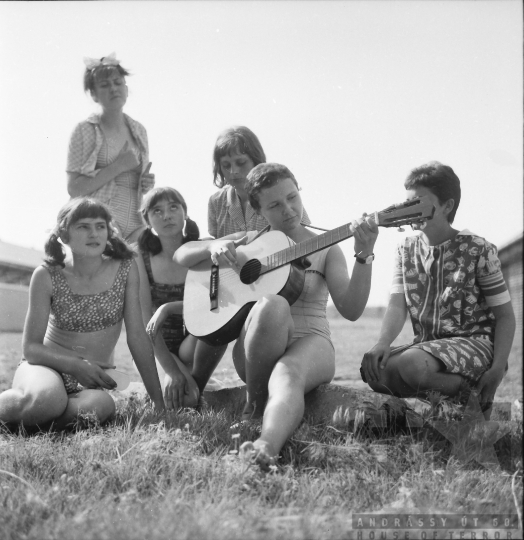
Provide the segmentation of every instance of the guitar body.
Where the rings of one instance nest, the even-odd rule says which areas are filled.
[[[282,266],[262,275],[253,283],[246,285],[240,279],[240,269],[248,261],[252,259],[262,259],[294,245],[293,241],[280,231],[271,231],[264,234],[246,246],[236,247],[237,258],[240,268],[223,267],[219,267],[218,309],[210,310],[210,286],[211,260],[204,261],[188,270],[186,278],[184,296],[184,320],[187,330],[193,335],[211,345],[221,345],[229,343],[237,338],[248,315],[250,310],[257,301],[267,294],[280,294],[292,305],[301,294],[304,281],[304,268],[299,261]]]
[[[353,236],[352,224],[348,223],[337,228],[296,244],[281,231],[271,231],[262,235],[246,246],[239,246],[236,250],[239,268],[224,267],[219,269],[217,308],[211,311],[210,284],[212,265],[210,259],[199,264],[189,270],[186,279],[184,297],[184,318],[186,327],[191,334],[211,345],[223,345],[237,338],[252,306],[265,295],[278,294],[283,296],[291,306],[301,294],[304,281],[304,270],[308,265],[305,257]],[[369,216],[380,227],[398,227],[402,225],[416,223],[421,224],[432,218],[435,208],[427,196],[410,199]]]

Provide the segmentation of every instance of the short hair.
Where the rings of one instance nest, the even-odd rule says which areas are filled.
[[[461,198],[460,180],[454,172],[452,168],[437,161],[431,161],[412,170],[406,179],[404,185],[406,190],[415,189],[418,187],[424,187],[431,191],[438,199],[439,203],[442,204],[453,198],[454,202],[454,207],[447,217],[449,223],[453,223]]]
[[[253,161],[254,165],[266,162],[266,157],[264,151],[260,142],[256,135],[248,128],[244,126],[232,126],[219,134],[214,147],[213,156],[213,182],[217,187],[222,188],[226,183],[220,167],[220,159],[226,155],[230,155],[232,151],[236,150],[242,154],[246,154]]]
[[[95,82],[98,80],[107,78],[116,72],[123,77],[130,75],[128,71],[119,64],[115,65],[105,65],[101,64],[93,68],[86,68],[84,75],[84,92],[94,92],[95,88]],[[103,61],[104,57],[100,59]]]
[[[255,210],[259,210],[260,206],[258,196],[262,189],[271,187],[280,181],[288,178],[292,180],[298,190],[298,184],[292,172],[286,166],[275,163],[263,163],[254,167],[247,176],[247,186],[246,190],[248,194],[250,204]]]

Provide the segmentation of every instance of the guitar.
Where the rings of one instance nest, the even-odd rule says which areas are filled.
[[[184,322],[189,333],[211,345],[223,345],[236,339],[254,303],[267,294],[280,294],[292,305],[301,294],[305,276],[305,269],[309,264],[304,257],[351,237],[353,233],[349,223],[297,244],[280,231],[269,231],[247,245],[237,247],[236,251],[239,268],[221,267],[218,274],[218,282],[212,285],[212,281],[217,279],[217,266],[213,267],[210,259],[202,262],[189,269],[186,277],[183,308]],[[392,227],[420,223],[432,218],[435,208],[428,197],[424,196],[391,206],[370,216],[379,227]]]

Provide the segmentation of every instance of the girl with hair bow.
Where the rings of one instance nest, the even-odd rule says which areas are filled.
[[[83,58],[86,68],[84,74],[84,90],[90,94],[94,102],[100,105],[102,112],[91,116],[77,125],[72,133],[69,144],[67,164],[68,192],[71,197],[89,196],[109,205],[120,233],[129,242],[135,242],[144,227],[139,211],[142,195],[154,187],[154,175],[149,174],[150,165],[147,132],[143,126],[122,111],[129,95],[125,77],[130,73],[121,66],[114,53],[101,59]]]

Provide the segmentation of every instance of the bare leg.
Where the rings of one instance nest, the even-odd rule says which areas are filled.
[[[457,395],[464,378],[460,375],[445,372],[445,365],[430,354],[419,349],[408,349],[390,358],[384,370],[380,370],[380,379],[378,383],[370,383],[370,387],[381,393],[394,393],[404,397],[414,397],[426,395],[427,391],[436,390],[449,397]]]
[[[69,395],[67,407],[63,414],[55,420],[54,425],[55,429],[63,429],[73,424],[81,413],[94,414],[97,416],[99,422],[103,423],[111,418],[115,413],[116,408],[113,398],[107,393],[102,390],[92,389],[85,389],[78,393]]]
[[[261,416],[268,393],[268,383],[274,366],[284,353],[292,336],[294,325],[291,317],[289,305],[285,299],[276,295],[268,295],[257,302],[250,312],[243,329],[234,347],[233,358],[238,375],[247,384],[247,392],[246,407],[244,411],[245,416],[254,417]]]
[[[27,426],[46,425],[63,414],[68,404],[68,397],[61,377],[55,370],[42,366],[32,365],[24,361],[16,370],[13,381],[12,388],[0,394],[0,420],[7,423],[21,423]]]
[[[214,371],[225,353],[228,345],[219,346],[215,347],[207,344],[200,340],[198,340],[194,352],[192,372],[192,376],[198,387],[201,394],[204,391],[205,387]]]
[[[264,413],[261,436],[253,443],[244,443],[241,448],[244,453],[250,451],[254,452],[256,463],[263,469],[267,469],[271,465],[285,443],[302,420],[304,412],[304,395],[321,384],[332,380],[335,370],[334,351],[332,345],[325,339],[319,336],[312,335],[298,339],[292,343],[276,364],[271,374],[269,382],[269,397]]]

